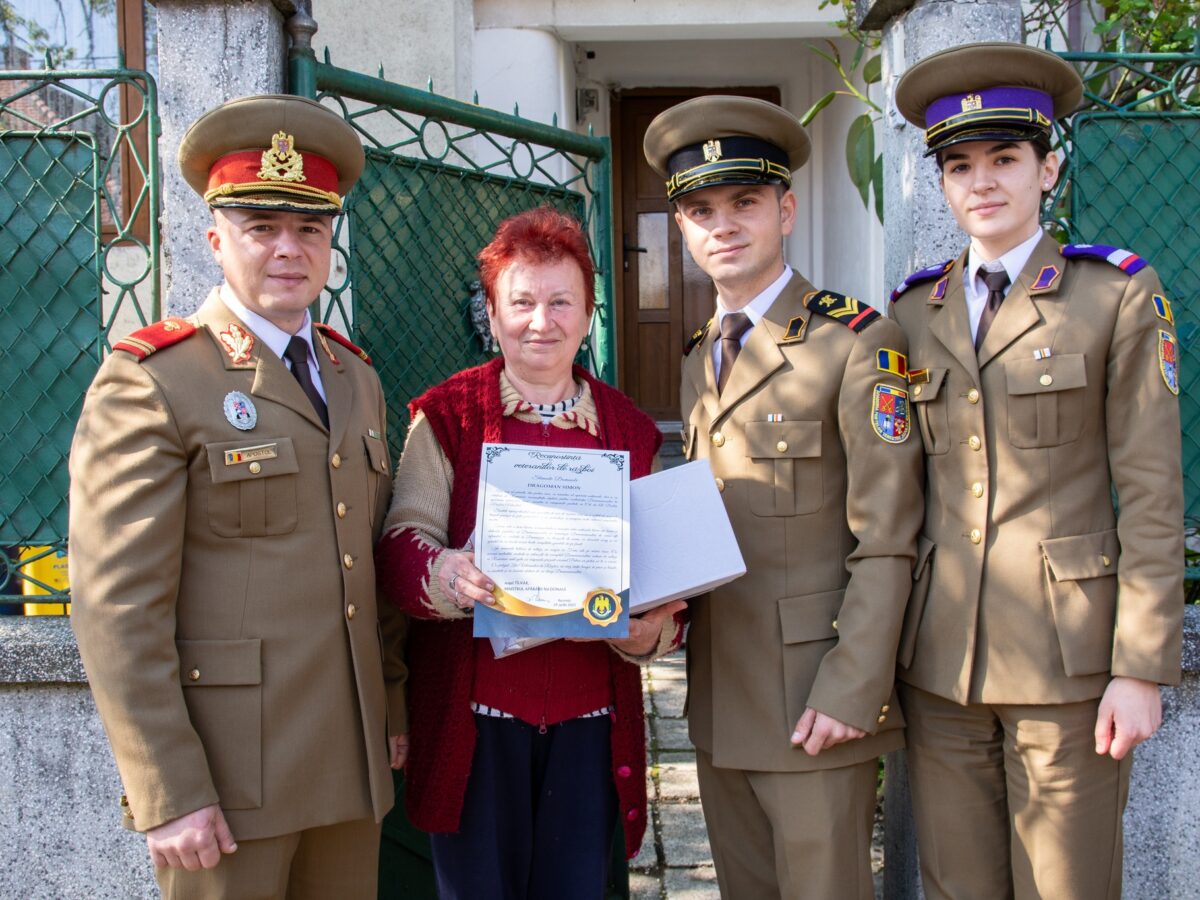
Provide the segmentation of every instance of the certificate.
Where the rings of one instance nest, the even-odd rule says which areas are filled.
[[[485,443],[482,448],[475,535],[476,564],[494,583],[495,607],[475,604],[474,636],[499,638],[556,637],[625,638],[628,634],[630,557],[629,498],[629,456],[628,452]]]

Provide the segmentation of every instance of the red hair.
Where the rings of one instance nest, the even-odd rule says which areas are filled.
[[[595,269],[590,255],[586,236],[578,220],[549,206],[541,206],[509,217],[500,224],[493,239],[477,256],[481,281],[489,306],[496,303],[496,285],[502,272],[516,261],[537,264],[555,263],[568,258],[577,264],[583,276],[587,313],[593,312]]]

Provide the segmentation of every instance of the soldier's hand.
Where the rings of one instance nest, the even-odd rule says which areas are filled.
[[[215,804],[200,809],[147,831],[146,838],[152,862],[156,867],[182,868],[191,871],[214,868],[223,854],[231,854],[237,850],[237,845],[219,806]]]
[[[638,657],[646,656],[654,650],[658,644],[665,622],[688,605],[681,599],[661,605],[637,617],[630,617],[628,637],[621,639],[610,639],[609,644],[629,656]]]
[[[866,732],[831,717],[812,708],[807,708],[798,721],[790,742],[795,746],[801,746],[811,756],[817,756],[822,750],[840,743],[864,737]]]
[[[403,768],[408,754],[409,744],[409,737],[406,733],[401,735],[392,735],[388,738],[390,762],[390,767],[394,770],[399,770]]]
[[[1128,677],[1113,677],[1100,701],[1095,732],[1095,750],[1098,755],[1110,755],[1119,761],[1134,747],[1154,734],[1162,723],[1162,709],[1159,688],[1156,683]]]
[[[472,550],[448,551],[444,554],[438,577],[444,596],[460,609],[471,609],[477,601],[493,607],[496,602],[491,592],[494,586],[493,581],[474,565],[473,549]]]

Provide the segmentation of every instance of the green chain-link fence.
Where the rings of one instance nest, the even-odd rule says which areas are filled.
[[[159,317],[157,206],[157,120],[154,82],[145,72],[120,69],[105,71],[0,71],[0,253],[0,391],[7,414],[0,445],[0,611],[12,611],[20,600],[52,601],[66,599],[59,583],[67,534],[67,453],[84,394],[109,344],[110,330],[126,331]]]
[[[389,404],[389,436],[393,458],[399,455],[407,429],[407,401],[460,369],[483,362],[492,355],[474,259],[506,216],[546,203],[577,216],[587,229],[597,271],[596,312],[584,362],[603,379],[614,382],[610,210],[611,163],[608,139],[590,137],[344,70],[302,55],[293,58],[292,87],[336,107],[361,135],[368,154],[363,176],[347,200],[348,215],[337,226],[341,279],[322,300],[321,319],[344,329],[371,354]]]
[[[1060,129],[1059,138],[1066,155],[1065,173],[1047,207],[1047,217],[1063,228],[1071,241],[1112,245],[1132,250],[1154,265],[1172,306],[1179,341],[1185,511],[1192,526],[1200,515],[1200,227],[1194,214],[1200,203],[1200,52],[1193,54],[1132,54],[1068,53],[1062,55],[1078,67],[1085,82],[1084,104]]]

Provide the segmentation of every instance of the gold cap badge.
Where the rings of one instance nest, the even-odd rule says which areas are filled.
[[[270,148],[263,152],[258,179],[294,182],[302,182],[306,180],[303,169],[303,157],[294,148],[294,137],[279,130],[273,135]]]
[[[966,94],[961,101],[961,110],[963,113],[982,110],[983,106],[982,97],[978,94]]]
[[[722,148],[719,140],[711,140],[703,143],[703,155],[706,162],[714,162],[722,159]]]

